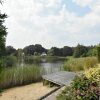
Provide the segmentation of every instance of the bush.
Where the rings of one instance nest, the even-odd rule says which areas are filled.
[[[100,67],[95,68],[97,67],[93,68],[89,68],[91,69],[85,71],[85,76],[90,80],[93,82],[97,82],[99,86],[100,78]]]
[[[17,60],[18,59],[14,56],[6,56],[8,57],[3,57],[1,62],[1,66],[4,67],[11,67],[16,66]]]
[[[73,81],[71,85],[72,86],[66,87],[66,89],[62,91],[62,92],[57,98],[57,100],[99,100],[100,92],[99,86],[100,72],[100,68],[92,68],[94,69],[89,69],[91,70],[84,72],[86,73],[80,76],[77,76]]]

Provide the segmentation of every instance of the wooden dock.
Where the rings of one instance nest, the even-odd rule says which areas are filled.
[[[76,73],[72,72],[60,71],[61,72],[51,73],[53,74],[44,75],[42,76],[43,80],[45,80],[53,83],[61,86],[69,85],[72,81],[76,75]]]

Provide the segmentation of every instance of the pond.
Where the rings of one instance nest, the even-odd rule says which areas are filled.
[[[58,62],[45,62],[40,64],[40,66],[44,69],[44,73],[47,74],[53,73],[56,72],[63,70],[63,63],[65,62],[61,61],[56,61]]]
[[[58,59],[57,57],[54,57],[50,58],[38,58],[38,60],[36,59],[34,59],[33,63],[32,60],[30,65],[29,63],[29,61],[26,65],[25,63],[26,66],[31,65],[34,65],[40,67],[42,70],[43,68],[43,74],[49,74],[63,70],[63,66],[65,59],[59,59],[61,58]],[[28,64],[29,65],[27,65],[27,64]]]

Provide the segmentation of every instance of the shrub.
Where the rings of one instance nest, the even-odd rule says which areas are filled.
[[[93,82],[95,82],[99,83],[100,81],[100,67],[95,68],[97,67],[93,68],[89,68],[91,69],[85,71],[85,76],[90,80]],[[98,85],[99,85],[99,84],[98,83]]]
[[[62,92],[57,98],[57,100],[99,100],[100,92],[99,86],[100,72],[100,68],[93,68],[93,69],[91,68],[90,70],[85,72],[86,73],[80,76],[77,76],[73,81],[71,85],[64,90]]]
[[[15,56],[6,56],[8,57],[3,57],[1,62],[1,66],[4,67],[11,67],[16,66],[17,60]]]

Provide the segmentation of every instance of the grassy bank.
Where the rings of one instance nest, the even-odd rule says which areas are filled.
[[[95,57],[89,57],[79,58],[75,58],[69,57],[71,58],[68,58],[64,64],[64,70],[69,71],[81,71],[85,69],[88,69],[95,66],[97,63],[97,58]]]
[[[41,79],[42,72],[40,68],[41,67],[33,66],[28,66],[26,67],[16,67],[3,69],[3,70],[0,76],[1,77],[0,80],[0,88],[2,88],[3,89],[12,87],[17,86],[28,84],[33,82],[37,82],[42,80]]]

